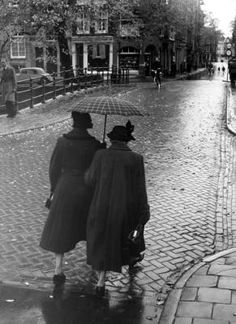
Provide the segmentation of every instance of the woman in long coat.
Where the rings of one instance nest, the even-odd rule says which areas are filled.
[[[6,106],[7,117],[14,117],[17,113],[16,99],[15,95],[16,93],[17,83],[16,76],[14,68],[10,67],[5,59],[1,59],[1,65],[3,69],[1,79],[3,98],[3,100]]]
[[[50,161],[49,174],[51,189],[53,197],[48,216],[43,231],[40,242],[41,247],[56,254],[56,259],[55,274],[52,280],[56,283],[65,281],[65,276],[62,270],[62,264],[64,253],[72,250],[79,241],[86,240],[86,226],[88,211],[92,196],[91,189],[86,186],[84,179],[84,175],[89,166],[96,151],[102,147],[102,144],[89,134],[87,129],[93,127],[90,115],[84,113],[72,112],[73,124],[73,130],[62,136],[58,139]]]
[[[134,230],[139,223],[143,227],[150,217],[146,191],[144,167],[143,156],[132,151],[126,144],[131,140],[135,140],[131,133],[134,127],[128,122],[125,126],[115,126],[112,131],[108,135],[111,141],[111,145],[108,149],[97,152],[89,169],[86,173],[86,181],[93,187],[94,191],[93,199],[90,207],[87,226],[87,261],[98,273],[98,280],[96,290],[97,295],[103,295],[105,291],[105,271],[111,271],[120,272],[123,265],[130,264],[132,258],[138,256],[145,248],[144,240],[142,231],[139,245],[134,254],[128,240],[129,233]]]

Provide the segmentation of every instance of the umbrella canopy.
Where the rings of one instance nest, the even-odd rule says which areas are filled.
[[[92,113],[106,115],[113,115],[134,116],[132,115],[143,116],[147,114],[144,112],[137,106],[128,101],[115,97],[105,96],[99,96],[95,97],[86,97],[77,102],[76,104],[72,106],[71,110],[74,111]]]
[[[98,114],[105,115],[105,119],[103,137],[103,141],[105,141],[106,127],[107,119],[107,115],[113,115],[132,116],[136,115],[137,116],[144,116],[148,114],[139,107],[135,105],[130,102],[116,97],[104,96],[98,96],[94,97],[86,97],[80,100],[70,107],[70,111],[74,111],[88,113],[93,113]]]

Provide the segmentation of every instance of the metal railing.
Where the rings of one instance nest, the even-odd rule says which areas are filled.
[[[17,83],[16,99],[16,103],[19,110],[29,107],[33,108],[35,104],[44,103],[50,99],[54,99],[60,95],[66,95],[66,93],[72,93],[76,91],[102,85],[115,84],[125,84],[129,83],[129,70],[126,68],[120,68],[112,67],[112,69],[96,68],[88,69],[64,70],[58,75],[55,73],[52,74],[53,81],[49,82],[44,77],[38,78],[32,78],[26,79]],[[0,114],[5,114],[5,105],[3,102],[3,97],[0,93]]]

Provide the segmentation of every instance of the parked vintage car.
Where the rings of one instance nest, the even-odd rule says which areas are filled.
[[[21,68],[19,72],[19,73],[16,74],[17,82],[18,82],[18,86],[21,87],[29,86],[31,78],[33,85],[42,85],[43,83],[46,84],[52,82],[53,82],[53,77],[48,73],[44,71],[44,69],[37,67],[28,67],[24,68]]]

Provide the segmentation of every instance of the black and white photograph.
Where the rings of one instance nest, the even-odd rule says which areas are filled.
[[[0,324],[236,324],[236,0],[0,0]]]

